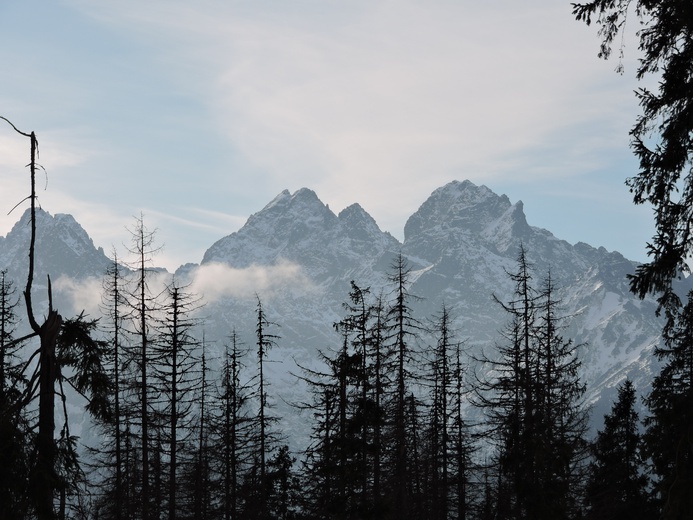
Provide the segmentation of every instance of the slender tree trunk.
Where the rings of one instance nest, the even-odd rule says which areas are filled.
[[[141,248],[139,252],[140,254],[140,303],[140,311],[139,315],[140,327],[141,351],[141,377],[140,384],[141,406],[142,460],[142,512],[143,520],[149,520],[149,505],[150,497],[149,474],[149,435],[148,412],[148,379],[147,375],[148,355],[148,343],[147,332],[145,266],[144,230],[141,222],[139,231]]]
[[[49,277],[48,282],[49,311],[44,323],[39,326],[34,315],[31,296],[35,263],[36,216],[35,170],[38,144],[35,133],[25,134],[12,125],[17,132],[30,138],[31,143],[30,162],[31,192],[31,229],[29,255],[29,265],[26,288],[24,294],[28,319],[32,329],[40,339],[39,364],[39,410],[36,463],[31,475],[33,496],[38,520],[53,520],[55,516],[53,504],[57,480],[55,468],[56,448],[54,437],[55,425],[55,384],[57,372],[56,361],[56,342],[62,323],[62,317],[52,307],[52,297]]]
[[[171,386],[170,439],[169,491],[169,510],[168,512],[169,520],[175,520],[176,516],[176,487],[177,459],[177,439],[178,403],[177,399],[178,357],[178,326],[179,308],[178,289],[174,287],[171,294],[172,302],[171,319],[172,317],[171,343],[171,377],[170,382]]]
[[[57,476],[55,472],[56,449],[54,437],[55,425],[55,410],[54,401],[55,397],[56,363],[55,353],[57,336],[62,322],[61,316],[55,311],[50,311],[45,323],[40,328],[40,342],[39,407],[36,466],[34,472],[34,487],[37,515],[40,520],[52,520],[54,516],[53,498],[57,483]]]

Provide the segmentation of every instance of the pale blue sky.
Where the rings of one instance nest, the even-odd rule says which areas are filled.
[[[602,246],[642,262],[652,229],[649,209],[634,207],[624,182],[638,167],[628,147],[628,131],[639,111],[633,94],[636,44],[626,38],[626,74],[613,73],[616,63],[598,60],[596,31],[572,20],[569,1],[337,0],[232,1],[132,0],[0,0],[0,113],[24,131],[36,131],[41,147],[40,161],[48,173],[48,189],[39,193],[43,208],[52,213],[71,213],[106,252],[130,240],[125,229],[141,211],[165,247],[157,262],[173,270],[183,262],[198,262],[211,243],[234,231],[282,190],[309,187],[336,212],[358,201],[384,229],[401,239],[405,222],[434,189],[450,181],[467,179],[524,202],[529,224],[551,230],[559,238]],[[0,125],[0,234],[5,236],[22,211],[7,212],[27,194],[28,141]]]

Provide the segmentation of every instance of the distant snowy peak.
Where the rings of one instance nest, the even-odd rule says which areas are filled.
[[[284,252],[288,246],[307,237],[326,234],[339,223],[337,216],[324,205],[313,191],[304,188],[292,194],[285,189],[260,211],[250,216],[244,226],[238,231],[217,241],[205,252],[202,263],[221,262],[237,267],[246,267],[253,264],[272,264],[282,257]]]
[[[435,263],[440,257],[473,243],[496,253],[504,253],[530,236],[534,230],[527,223],[521,200],[513,205],[506,195],[498,195],[485,186],[477,186],[469,181],[453,181],[435,191],[408,220],[405,226],[405,246],[414,254]]]
[[[58,242],[72,250],[75,255],[80,256],[95,249],[93,241],[79,223],[70,214],[57,214],[53,216],[38,207],[35,212],[36,218],[36,224],[37,242]],[[21,247],[30,240],[31,232],[31,210],[27,209],[19,220],[7,235],[7,242],[12,244],[16,247]]]
[[[57,214],[53,216],[41,209],[36,209],[36,272],[38,281],[47,274],[55,275],[59,273],[71,276],[101,276],[110,261],[101,248],[96,248],[92,240],[84,229],[70,214]],[[7,268],[18,279],[23,279],[27,270],[26,262],[31,235],[31,213],[28,208],[2,242],[2,249],[0,249],[0,268]]]
[[[390,234],[381,230],[372,216],[365,211],[358,203],[354,203],[341,211],[338,216],[341,227],[345,235],[353,239],[366,241],[383,240],[390,242],[394,245],[399,243]]]
[[[333,224],[337,219],[336,215],[324,204],[320,200],[314,191],[307,188],[301,188],[292,195],[288,190],[284,190],[278,195],[258,213],[252,215],[248,220],[248,225],[252,226],[264,220],[271,220],[278,216],[290,217],[308,218],[309,221],[317,223],[322,221],[329,224]]]
[[[359,262],[366,264],[380,257],[387,250],[396,250],[400,245],[392,236],[380,230],[373,218],[356,203],[348,207],[337,216],[309,189],[303,188],[292,194],[285,189],[259,212],[252,215],[240,230],[216,242],[204,255],[202,263],[219,262],[242,268],[255,264],[270,265],[282,260],[294,261],[312,270],[318,279],[328,276],[337,268],[355,268]]]
[[[410,217],[405,226],[405,241],[421,233],[427,233],[442,227],[459,229],[472,233],[479,234],[490,227],[497,227],[499,220],[510,220],[514,231],[519,234],[529,230],[523,211],[522,202],[512,205],[506,195],[498,195],[485,186],[477,186],[469,181],[454,181],[434,191],[428,199],[424,202],[416,213]]]

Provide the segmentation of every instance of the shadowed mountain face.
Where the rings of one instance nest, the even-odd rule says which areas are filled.
[[[272,286],[260,286],[237,296],[232,287],[204,308],[206,341],[221,348],[234,328],[253,350],[255,292],[261,297],[270,320],[279,325],[274,332],[282,337],[269,356],[277,362],[269,366],[274,391],[288,402],[299,402],[304,391],[290,372],[297,372],[296,361],[303,365],[317,362],[317,351],[337,348],[341,341],[331,325],[343,316],[351,280],[387,299],[391,289],[386,279],[393,260],[401,251],[412,269],[410,293],[420,297],[413,305],[415,314],[423,323],[439,312],[443,304],[452,311],[457,339],[465,341],[469,352],[492,354],[494,344],[503,341],[499,333],[508,319],[493,298],[507,299],[514,289],[507,273],[515,270],[519,248],[522,243],[533,266],[537,288],[548,273],[559,290],[566,327],[563,335],[582,345],[583,379],[588,385],[588,400],[596,402],[628,374],[643,390],[651,378],[652,348],[658,342],[662,323],[655,316],[656,304],[651,300],[638,301],[629,291],[626,275],[635,271],[635,263],[614,252],[580,243],[572,245],[526,222],[522,202],[513,203],[504,195],[498,196],[487,187],[465,182],[452,182],[434,191],[406,223],[403,244],[379,228],[373,218],[356,203],[335,214],[309,189],[281,193],[236,232],[219,240],[207,250],[200,265],[187,265],[178,270],[177,277],[194,279],[212,268],[232,270],[236,280],[250,283],[261,275],[273,281]],[[39,272],[50,273],[54,279],[63,274],[79,279],[102,274],[109,261],[100,249],[96,249],[84,230],[68,215],[51,216],[40,211],[38,221]],[[8,235],[0,240],[0,268],[7,267],[20,285],[24,283],[29,228],[26,214]],[[285,428],[288,434],[303,420],[294,413]],[[214,283],[221,287],[231,279],[218,275]],[[424,348],[433,340],[422,336],[419,347]],[[288,265],[294,269],[281,271],[278,266]],[[600,409],[593,416],[601,419]]]
[[[33,287],[34,301],[39,309],[43,307],[47,308],[47,295],[48,275],[54,284],[61,276],[77,280],[82,280],[92,277],[101,277],[110,263],[102,248],[96,248],[92,240],[87,233],[75,220],[71,215],[59,214],[52,216],[44,210],[37,209],[36,220],[35,270]],[[6,237],[0,239],[0,269],[7,269],[9,279],[13,281],[18,294],[23,291],[26,283],[28,270],[28,253],[31,234],[30,213],[28,208]],[[54,291],[55,302],[60,308],[65,301],[59,291]]]
[[[71,215],[59,214],[53,216],[38,208],[36,215],[36,278],[45,280],[46,274],[66,275],[76,278],[101,275],[109,260],[101,248],[96,248],[87,233],[74,219]],[[0,240],[0,265],[8,269],[9,273],[20,279],[24,280],[28,271],[28,249],[31,231],[30,220],[30,210],[26,210],[20,219],[6,237]]]

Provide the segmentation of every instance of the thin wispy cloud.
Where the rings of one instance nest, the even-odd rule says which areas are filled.
[[[88,278],[80,280],[76,280],[67,276],[60,276],[53,284],[53,288],[56,293],[67,299],[71,306],[70,311],[76,315],[82,312],[93,318],[97,318],[101,315],[103,308],[103,282],[101,278]]]
[[[358,201],[384,228],[400,238],[405,221],[434,189],[451,180],[468,178],[517,199],[522,189],[539,197],[563,180],[601,172],[606,177],[620,174],[613,166],[627,154],[627,133],[637,111],[632,74],[614,75],[614,64],[598,61],[594,30],[572,20],[569,3],[545,0],[482,2],[424,2],[416,0],[253,2],[154,0],[150,2],[72,0],[46,9],[57,21],[43,20],[36,45],[48,48],[37,55],[37,66],[19,56],[6,57],[32,81],[28,95],[17,78],[9,78],[7,104],[21,108],[22,123],[43,129],[39,136],[46,144],[45,163],[57,179],[50,178],[50,212],[92,213],[60,205],[66,201],[107,207],[120,228],[141,211],[152,215],[165,238],[169,269],[182,261],[199,261],[205,248],[240,225],[225,218],[216,225],[201,212],[248,217],[283,189],[311,188],[336,211]],[[539,225],[587,241],[606,242],[591,226],[539,212]],[[103,218],[84,224],[99,246],[123,240],[111,233],[115,226]],[[626,38],[626,70],[634,70],[635,46]],[[626,218],[613,226],[628,226]],[[576,202],[568,196],[562,206]],[[12,223],[0,220],[6,230]]]
[[[262,266],[254,265],[241,269],[236,268],[220,263],[205,264],[194,269],[191,275],[190,290],[201,297],[204,302],[209,303],[224,298],[231,298],[252,299],[259,294],[270,300],[277,292],[298,291],[303,294],[314,289],[312,284],[299,265],[285,261],[281,261],[273,266]]]
[[[542,149],[558,138],[567,155],[571,153],[570,133],[587,121],[613,128],[613,118],[594,101],[605,95],[621,99],[613,84],[602,84],[600,92],[594,92],[595,68],[583,68],[574,58],[594,53],[582,27],[572,21],[567,5],[549,6],[545,2],[482,4],[468,2],[448,3],[392,2],[353,2],[348,8],[325,10],[323,4],[305,2],[292,9],[261,3],[254,9],[243,3],[226,6],[167,2],[167,9],[157,9],[157,3],[123,9],[120,5],[108,13],[139,28],[138,34],[174,43],[172,49],[198,64],[198,76],[180,80],[204,90],[230,143],[250,162],[256,164],[275,184],[291,187],[310,186],[337,205],[345,206],[356,200],[389,223],[407,216],[402,210],[384,206],[383,193],[407,198],[405,191],[422,193],[462,174],[489,180],[517,174],[508,170],[508,162],[530,149],[541,155]],[[573,161],[544,175],[570,175],[586,164]]]

